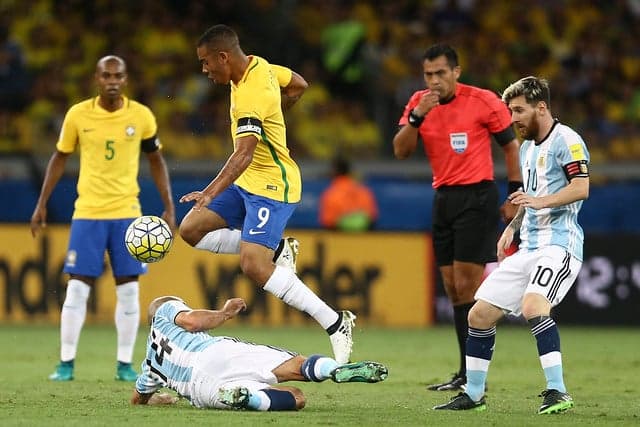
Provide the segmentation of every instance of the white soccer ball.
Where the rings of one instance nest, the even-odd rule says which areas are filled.
[[[150,215],[145,215],[134,220],[128,227],[125,234],[125,244],[129,252],[136,260],[146,263],[151,263],[159,261],[164,258],[171,248],[173,240],[173,234],[168,224],[161,217]]]

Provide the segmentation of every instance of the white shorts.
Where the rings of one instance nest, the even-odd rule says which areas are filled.
[[[189,399],[194,406],[201,408],[209,408],[228,409],[228,406],[218,402],[218,389],[223,388],[246,387],[251,391],[257,391],[272,386],[278,382],[272,371],[281,364],[295,356],[297,354],[279,348],[243,342],[230,337],[222,337],[223,339],[205,349],[195,362],[195,367],[192,376],[192,394]]]
[[[516,316],[521,314],[523,296],[527,293],[534,293],[542,295],[551,303],[552,307],[558,305],[566,295],[573,284],[583,263],[572,256],[563,248],[559,246],[548,246],[532,252],[519,251],[503,260],[497,268],[491,272],[478,289],[475,295],[475,300],[482,300],[502,309],[509,314]]]

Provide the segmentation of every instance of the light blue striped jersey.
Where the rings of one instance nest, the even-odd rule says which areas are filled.
[[[146,357],[141,366],[141,373],[136,380],[136,390],[142,394],[152,393],[163,387],[167,387],[174,390],[189,400],[192,385],[190,382],[196,359],[203,350],[221,339],[210,335],[206,332],[190,332],[175,324],[175,317],[181,312],[192,310],[181,301],[171,300],[161,305],[156,312],[147,341],[147,348]]]
[[[538,197],[556,193],[568,185],[569,181],[565,173],[564,166],[577,161],[589,162],[589,154],[583,139],[573,129],[556,121],[547,137],[537,145],[534,140],[524,140],[520,148],[520,160],[526,193],[533,196]],[[532,251],[545,246],[556,245],[563,247],[574,257],[582,261],[584,234],[577,220],[582,201],[577,201],[566,205],[552,208],[546,208],[537,210],[527,207],[520,231],[521,244],[519,249],[527,251]]]

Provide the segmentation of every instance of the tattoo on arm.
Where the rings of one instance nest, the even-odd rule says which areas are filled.
[[[509,227],[515,232],[517,232],[520,228],[522,224],[524,216],[525,210],[524,206],[519,206],[518,210],[515,216],[508,226]]]

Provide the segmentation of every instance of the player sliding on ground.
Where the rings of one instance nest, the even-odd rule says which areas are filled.
[[[277,385],[286,381],[307,381],[320,382],[330,379],[335,383],[356,382],[376,383],[387,378],[387,368],[380,363],[368,361],[340,365],[334,359],[320,355],[302,356],[290,351],[270,346],[243,342],[235,338],[209,335],[206,331],[219,326],[246,308],[245,300],[238,298],[228,299],[221,310],[191,309],[177,296],[163,296],[153,300],[149,306],[148,317],[151,328],[147,341],[146,359],[142,362],[142,372],[138,378],[131,400],[131,404],[170,404],[178,402],[178,398],[166,393],[155,393],[162,387],[170,388],[190,401],[192,405],[201,408],[230,409],[243,409],[263,411],[291,410],[302,409],[307,401],[301,390],[295,387]]]

